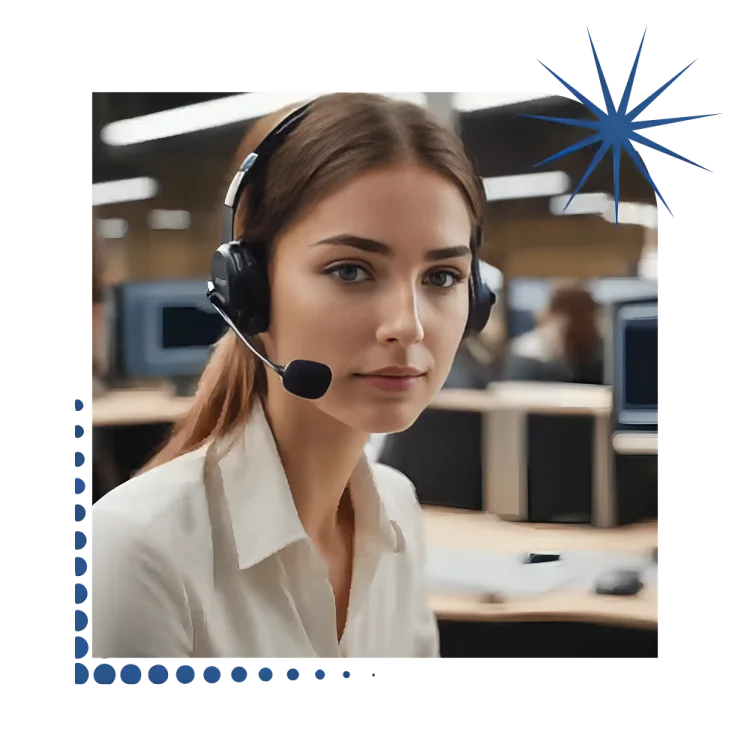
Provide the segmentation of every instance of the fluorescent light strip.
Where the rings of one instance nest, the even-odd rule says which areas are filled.
[[[154,230],[167,230],[178,231],[188,229],[191,225],[191,216],[188,211],[180,210],[171,210],[155,209],[149,212],[147,220],[150,228]]]
[[[530,101],[547,98],[553,95],[540,93],[492,92],[462,92],[454,94],[454,107],[458,110],[464,112],[468,112],[510,105]]]
[[[646,228],[657,228],[658,222],[658,211],[656,206],[650,204],[619,201],[618,210],[618,222],[622,224],[632,224],[642,226]],[[606,220],[611,222],[615,222],[615,208],[614,201],[611,200],[606,212],[603,215]]]
[[[102,141],[115,146],[122,146],[169,137],[186,133],[217,127],[231,123],[254,119],[270,113],[287,106],[314,98],[320,93],[250,93],[230,96],[111,123],[102,129]]]
[[[158,193],[158,183],[153,178],[147,177],[129,179],[109,182],[97,183],[93,184],[93,205],[96,206],[150,199]]]
[[[529,198],[559,195],[569,189],[569,179],[566,173],[561,171],[526,174],[487,178],[483,180],[488,202],[504,200]]]
[[[564,212],[563,210],[570,196],[566,195],[556,196],[550,200],[550,212],[557,215],[578,214],[592,214],[601,215],[606,221],[615,222],[615,206],[613,196],[603,193],[579,193]],[[639,225],[648,228],[656,228],[658,215],[657,208],[650,204],[620,201],[618,209],[618,223]]]
[[[254,119],[299,102],[317,98],[334,90],[328,89],[260,89],[199,103],[110,123],[103,128],[101,133],[102,141],[111,146],[126,146],[153,141]],[[560,93],[557,89],[459,89],[455,95],[455,109],[466,112],[556,96]],[[392,98],[426,107],[428,99],[423,89],[369,89],[373,93],[380,93]]]
[[[605,193],[579,193],[574,198],[566,209],[565,207],[571,195],[562,195],[554,197],[550,200],[550,212],[556,215],[595,214],[599,215],[603,214],[608,210],[611,199],[609,195]]]
[[[123,238],[127,233],[129,226],[127,220],[120,218],[107,218],[98,221],[98,229],[101,236],[106,239],[113,240],[118,240]]]

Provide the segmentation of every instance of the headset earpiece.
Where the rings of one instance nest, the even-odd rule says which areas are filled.
[[[483,230],[480,225],[476,230],[472,242],[472,263],[470,283],[470,309],[465,334],[467,336],[470,332],[479,333],[484,329],[489,319],[492,308],[496,301],[496,296],[482,279],[478,255],[482,245],[483,237]]]
[[[470,312],[467,326],[467,330],[472,332],[479,333],[484,329],[489,319],[492,308],[496,301],[496,295],[482,280],[478,268],[476,272],[472,274]]]
[[[211,293],[211,301],[218,305],[231,319],[238,329],[248,336],[252,336],[267,330],[269,323],[269,287],[265,264],[262,259],[262,252],[242,241],[233,241],[220,246],[214,253],[211,264],[211,280],[213,285]]]

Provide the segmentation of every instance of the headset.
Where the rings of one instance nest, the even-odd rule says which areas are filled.
[[[322,397],[328,390],[332,377],[330,368],[322,363],[305,360],[294,360],[284,367],[267,360],[247,339],[268,330],[270,311],[270,286],[267,274],[265,247],[234,238],[235,217],[242,193],[252,178],[262,178],[266,165],[284,141],[305,118],[313,102],[309,102],[290,114],[277,125],[245,160],[230,184],[222,210],[222,244],[213,254],[207,295],[210,302],[227,324],[262,362],[279,375],[286,390],[299,397],[314,400]],[[482,241],[482,228],[478,227],[471,240],[472,262],[470,281],[470,309],[464,336],[471,332],[481,332],[488,321],[496,296],[481,278],[478,256]]]

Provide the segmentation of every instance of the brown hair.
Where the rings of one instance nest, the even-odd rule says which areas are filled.
[[[483,220],[485,198],[482,183],[459,138],[428,111],[416,105],[379,95],[347,93],[323,96],[313,102],[304,120],[288,137],[269,161],[263,179],[251,184],[242,195],[235,223],[235,236],[253,243],[261,243],[272,253],[274,239],[307,209],[328,194],[361,174],[379,167],[407,162],[425,165],[454,183],[463,193],[475,227]],[[209,441],[230,435],[250,417],[256,395],[263,395],[267,384],[265,370],[230,330],[218,343],[200,380],[193,405],[183,420],[176,426],[166,445],[145,468],[152,468],[197,448]],[[264,136],[294,108],[289,108],[265,119],[250,130],[238,149],[231,172],[232,176],[245,157],[255,149]]]
[[[561,343],[566,363],[574,369],[588,364],[595,358],[600,339],[597,318],[598,311],[597,304],[590,292],[579,281],[563,281],[558,284],[553,291],[546,311],[543,316],[544,321],[553,318],[562,321]]]

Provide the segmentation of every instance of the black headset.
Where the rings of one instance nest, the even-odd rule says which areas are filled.
[[[288,390],[304,398],[320,398],[330,385],[331,373],[325,364],[296,359],[284,368],[264,358],[246,339],[268,330],[270,319],[270,286],[267,274],[266,251],[264,244],[253,244],[234,236],[235,215],[243,192],[253,177],[262,179],[267,163],[288,136],[305,118],[313,102],[309,102],[290,114],[271,131],[245,160],[230,184],[222,210],[222,245],[213,253],[208,291],[209,301],[245,344],[266,364],[279,374]],[[465,334],[482,331],[486,324],[497,297],[481,278],[478,255],[482,240],[482,229],[480,225],[474,233],[471,241],[472,259],[470,282],[470,307]]]

